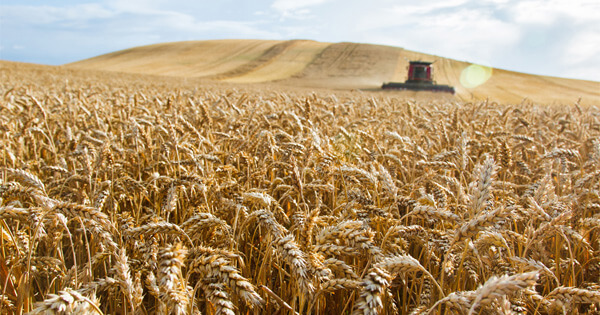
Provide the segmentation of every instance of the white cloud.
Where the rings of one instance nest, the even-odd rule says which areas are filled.
[[[510,0],[484,0],[480,1],[483,3],[487,3],[492,4],[497,6],[501,6],[506,4],[512,1]]]
[[[231,38],[251,38],[268,39],[279,38],[280,34],[265,27],[265,21],[259,17],[248,21],[222,19],[218,17],[211,19],[198,19],[190,11],[161,9],[162,1],[151,1],[135,0],[135,5],[140,7],[131,6],[131,2],[117,1],[105,3],[97,3],[81,5],[77,4],[63,6],[0,6],[0,21],[3,32],[1,42],[6,48],[2,54],[1,59],[41,63],[61,64],[135,46],[174,41]],[[24,36],[28,38],[28,50],[18,50],[13,47],[19,44]]]
[[[599,63],[600,59],[600,32],[588,31],[577,34],[566,46],[564,60],[567,65],[585,64],[587,60],[594,60]]]
[[[162,6],[169,2],[162,0],[129,0],[125,1],[121,0],[105,0],[104,2],[106,6],[116,11],[121,12],[127,12],[144,13],[160,11]]]
[[[600,80],[600,2],[596,0],[431,0],[420,2],[409,0],[375,0],[367,1],[345,0],[222,0],[217,2],[173,0],[87,0],[88,4],[37,5],[38,1],[21,0],[22,5],[0,5],[1,43],[4,48],[1,58],[38,58],[25,61],[44,63],[50,57],[67,62],[111,51],[149,43],[196,39],[241,38],[280,39],[302,38],[333,42],[348,41],[391,45],[451,58],[533,73],[577,77],[576,70],[589,76],[588,68],[595,80]],[[27,48],[16,52],[13,47],[22,43],[23,38],[28,38]]]
[[[411,2],[407,5],[384,6],[384,0],[376,0],[370,9],[366,6],[362,7],[356,26],[349,25],[355,36],[360,36],[360,41],[380,43],[457,59],[519,71],[548,75],[578,77],[572,73],[584,68],[582,62],[588,62],[587,67],[596,71],[592,78],[600,80],[600,56],[599,47],[600,27],[600,2],[595,1],[539,0],[489,0],[478,2],[455,1],[451,2],[437,1],[421,5]]]
[[[441,9],[455,9],[465,2],[461,0],[458,1],[443,1],[430,3],[426,6],[422,5],[396,5],[389,7],[384,7],[375,5],[373,8],[365,8],[362,15],[357,17],[359,29],[364,29],[369,30],[386,27],[402,25],[409,26],[413,26],[415,31],[419,31],[418,26],[429,25],[438,21],[446,15],[448,10],[442,10],[445,12],[435,12]]]
[[[272,3],[271,7],[276,10],[280,12],[286,12],[300,9],[313,6],[320,5],[328,1],[329,0],[306,0],[302,1],[294,0],[276,0]]]
[[[331,0],[307,0],[303,1],[291,0],[275,0],[271,5],[271,9],[275,10],[279,16],[279,21],[293,20],[302,21],[310,20],[316,18],[316,14],[313,13],[314,7],[321,6],[328,2],[331,2]]]
[[[114,16],[114,13],[98,4],[76,4],[76,5],[65,7],[41,6],[26,6],[22,5],[12,6],[3,6],[0,15],[3,19],[20,20],[28,24],[39,25],[68,21],[88,21],[94,19],[104,19]]]
[[[513,46],[519,40],[520,30],[511,24],[494,17],[489,10],[485,9],[470,8],[460,1],[453,4],[440,4],[435,10],[428,7],[411,6],[407,7],[397,6],[391,9],[381,9],[372,12],[359,20],[357,30],[367,30],[363,32],[365,39],[369,38],[370,34],[377,34],[377,39],[379,43],[402,47],[412,50],[420,51],[462,60],[469,60],[484,64],[492,64],[495,55],[499,52],[505,53],[503,47]]]
[[[577,24],[585,23],[591,21],[597,22],[600,15],[600,3],[596,0],[580,0],[576,1],[554,0],[519,0],[511,4],[509,11],[511,12],[514,22],[521,24],[544,24],[548,25],[562,18],[566,18]]]
[[[49,26],[70,32],[81,32],[83,28],[91,28],[96,27],[96,31],[107,33],[126,35],[130,32],[147,32],[157,34],[166,34],[177,32],[195,33],[213,31],[217,33],[232,32],[237,32],[241,35],[254,35],[260,37],[277,35],[272,31],[265,31],[261,29],[262,20],[246,21],[226,20],[217,18],[213,20],[199,20],[190,12],[184,12],[162,9],[161,5],[168,2],[161,0],[138,0],[120,1],[112,0],[102,4],[98,3],[86,4],[77,4],[63,7],[47,6],[3,6],[0,15],[3,20],[10,20],[15,23],[19,22],[28,26]]]

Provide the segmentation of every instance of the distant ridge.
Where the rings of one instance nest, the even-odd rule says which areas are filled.
[[[131,48],[64,65],[75,68],[182,77],[198,77],[236,83],[267,83],[316,88],[347,89],[378,89],[384,81],[405,81],[407,60],[434,61],[434,79],[440,84],[447,84],[455,87],[457,97],[463,100],[488,100],[511,103],[519,103],[526,99],[532,102],[548,104],[574,104],[580,97],[583,104],[600,105],[600,82],[532,75],[498,69],[485,69],[492,72],[490,78],[479,86],[461,84],[461,76],[471,63],[421,53],[390,46],[352,43],[326,43],[307,40],[278,41],[274,40],[208,40],[166,43]]]

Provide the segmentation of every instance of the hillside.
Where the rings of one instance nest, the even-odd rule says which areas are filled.
[[[408,60],[435,61],[434,77],[437,82],[454,86],[459,99],[466,101],[488,99],[501,102],[519,103],[526,99],[532,102],[548,104],[572,104],[581,98],[581,104],[593,105],[600,104],[600,82],[576,80],[526,74],[499,69],[479,68],[480,72],[487,71],[490,79],[477,86],[461,83],[461,76],[471,63],[411,51],[396,47],[353,43],[325,43],[306,40],[277,41],[257,40],[210,40],[168,43],[138,47],[99,56],[66,65],[67,67],[193,78],[202,78],[239,83],[273,83],[290,86],[341,89],[378,89],[385,81],[405,81]],[[419,93],[401,92],[412,96]]]

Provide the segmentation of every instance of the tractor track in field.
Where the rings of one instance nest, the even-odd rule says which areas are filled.
[[[286,41],[279,43],[275,44],[264,52],[260,57],[229,71],[211,76],[207,78],[220,80],[244,75],[253,71],[268,64],[272,61],[278,56],[284,53],[289,49],[298,43],[298,41],[291,40],[293,41]]]

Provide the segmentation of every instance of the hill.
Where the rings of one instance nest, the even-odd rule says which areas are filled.
[[[577,80],[527,74],[511,71],[474,66],[470,63],[412,51],[397,47],[352,43],[327,43],[304,40],[276,41],[272,40],[209,40],[167,43],[132,48],[68,64],[67,67],[193,78],[203,78],[236,83],[264,83],[316,88],[349,89],[378,89],[385,81],[405,81],[408,60],[435,61],[434,77],[437,82],[454,86],[457,92],[456,97],[465,101],[488,99],[501,102],[518,103],[526,99],[533,102],[548,104],[572,104],[581,98],[581,104],[600,104],[600,82]],[[464,80],[471,77],[481,82]]]

